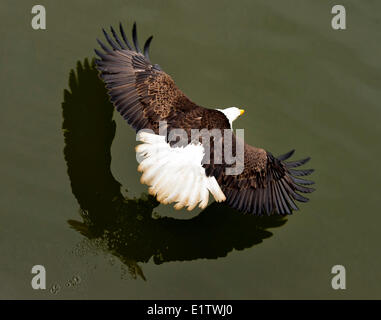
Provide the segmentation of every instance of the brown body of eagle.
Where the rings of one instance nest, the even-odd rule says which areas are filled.
[[[214,109],[210,109],[199,106],[190,100],[176,85],[172,78],[157,65],[150,62],[148,51],[152,36],[146,41],[142,52],[138,43],[135,23],[133,29],[133,47],[128,40],[123,29],[120,24],[120,37],[111,26],[112,38],[103,30],[106,39],[110,47],[97,40],[104,52],[94,50],[100,59],[96,60],[97,67],[106,86],[111,100],[119,112],[130,125],[137,131],[144,129],[152,129],[157,135],[159,132],[159,122],[166,121],[168,131],[173,128],[182,128],[189,133],[191,129],[231,129],[230,124],[224,113]],[[289,214],[298,209],[294,201],[307,202],[307,198],[297,192],[308,193],[315,189],[304,186],[314,183],[298,177],[309,175],[313,170],[298,170],[292,169],[307,162],[309,158],[298,161],[290,162],[284,161],[290,158],[294,151],[278,157],[274,156],[263,149],[254,147],[244,143],[244,171],[237,175],[225,175],[225,168],[229,166],[223,162],[217,165],[213,158],[213,143],[210,152],[210,163],[204,165],[206,176],[214,176],[226,197],[227,204],[241,211],[260,215],[266,213]],[[235,141],[233,137],[233,155],[235,151]]]

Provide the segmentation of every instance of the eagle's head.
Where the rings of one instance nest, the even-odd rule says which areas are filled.
[[[216,109],[219,111],[223,113],[229,121],[230,125],[231,129],[232,128],[232,124],[234,120],[235,120],[246,111],[244,109],[240,109],[236,107],[228,107],[230,108],[220,109]]]

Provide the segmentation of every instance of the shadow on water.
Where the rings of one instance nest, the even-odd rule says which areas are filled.
[[[116,125],[112,118],[114,109],[108,98],[103,83],[98,77],[94,65],[85,59],[84,63],[78,62],[76,70],[70,72],[69,83],[70,91],[64,89],[63,116],[63,129],[65,141],[64,153],[72,190],[81,208],[80,214],[82,221],[68,220],[69,225],[90,240],[102,240],[107,251],[118,258],[128,267],[131,274],[145,279],[142,269],[138,266],[138,262],[148,262],[152,256],[154,264],[161,264],[165,262],[192,260],[201,258],[214,259],[225,256],[234,249],[241,250],[254,246],[273,234],[265,229],[283,226],[287,220],[281,216],[257,217],[242,214],[223,204],[213,203],[191,220],[180,220],[168,217],[153,218],[153,210],[160,204],[151,196],[144,193],[138,198],[130,198],[121,194],[121,185],[111,174],[111,145],[115,135]]]

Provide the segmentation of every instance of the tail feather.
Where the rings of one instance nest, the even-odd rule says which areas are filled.
[[[138,171],[142,172],[141,182],[149,186],[148,192],[157,197],[157,200],[162,203],[167,204],[175,202],[174,209],[180,209],[186,206],[188,210],[193,210],[198,204],[201,209],[207,207],[210,191],[218,203],[226,200],[225,196],[214,177],[207,177],[204,169],[201,164],[204,154],[204,150],[201,144],[191,144],[184,147],[173,148],[166,142],[164,137],[145,132],[140,132],[136,138],[143,143],[137,146],[136,150],[138,157],[141,161],[138,167]]]
[[[216,177],[208,177],[207,180],[207,187],[208,189],[212,194],[218,203],[226,200],[226,198],[224,194],[220,188],[215,178]]]

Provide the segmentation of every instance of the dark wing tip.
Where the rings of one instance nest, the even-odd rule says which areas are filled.
[[[110,29],[112,34],[119,45],[121,49],[127,49],[127,48],[120,39],[116,32],[112,26],[110,26]]]
[[[299,170],[289,169],[289,172],[294,176],[305,176],[309,175],[315,171],[314,169],[309,169]]]
[[[291,175],[292,176],[290,176],[294,183],[305,185],[311,185],[315,183],[312,181],[299,178],[295,177]]]
[[[152,34],[146,41],[144,45],[144,50],[143,48],[144,54],[144,56],[149,60],[150,60],[149,57],[149,49],[151,42],[153,38]]]
[[[127,37],[121,22],[119,22],[120,37],[112,26],[110,26],[111,35],[103,27],[102,30],[104,36],[107,41],[107,43],[110,47],[107,46],[102,42],[98,39],[96,40],[101,47],[106,53],[111,53],[118,50],[131,50],[143,54],[146,59],[150,62],[149,55],[149,50],[150,46],[153,36],[150,36],[146,41],[144,45],[143,52],[140,47],[137,34],[137,25],[135,21],[133,24],[132,33],[133,47]],[[158,65],[154,65],[154,68],[160,70],[160,68]],[[95,54],[99,55],[98,53]]]
[[[98,39],[96,39],[98,43],[101,47],[106,53],[110,53],[111,52],[109,48],[101,41],[97,38]]]
[[[137,34],[137,29],[136,22],[134,22],[133,27],[132,33],[134,46],[135,46],[136,52],[141,53],[141,52],[138,41]]]
[[[119,24],[119,29],[124,42],[125,42],[126,45],[129,50],[132,50],[132,47],[126,35],[121,22]]]
[[[297,191],[304,193],[311,193],[316,190],[314,189],[316,188],[302,186],[300,185],[295,184],[294,186]]]
[[[296,192],[294,196],[293,196],[295,200],[300,201],[298,202],[303,202],[305,203],[309,201],[309,198],[307,198],[297,193]]]
[[[107,41],[114,50],[118,50],[120,49],[117,44],[116,44],[105,30],[106,29],[102,28],[103,33]]]
[[[100,52],[99,50],[95,49],[94,50],[95,54],[101,58],[103,58],[101,59],[105,58],[105,55]]]
[[[308,162],[311,158],[312,157],[308,157],[306,158],[301,160],[290,162],[284,162],[287,168],[293,168],[298,167]]]
[[[295,149],[292,150],[284,154],[277,157],[278,160],[282,161],[286,160],[292,156],[294,154],[295,150]]]

